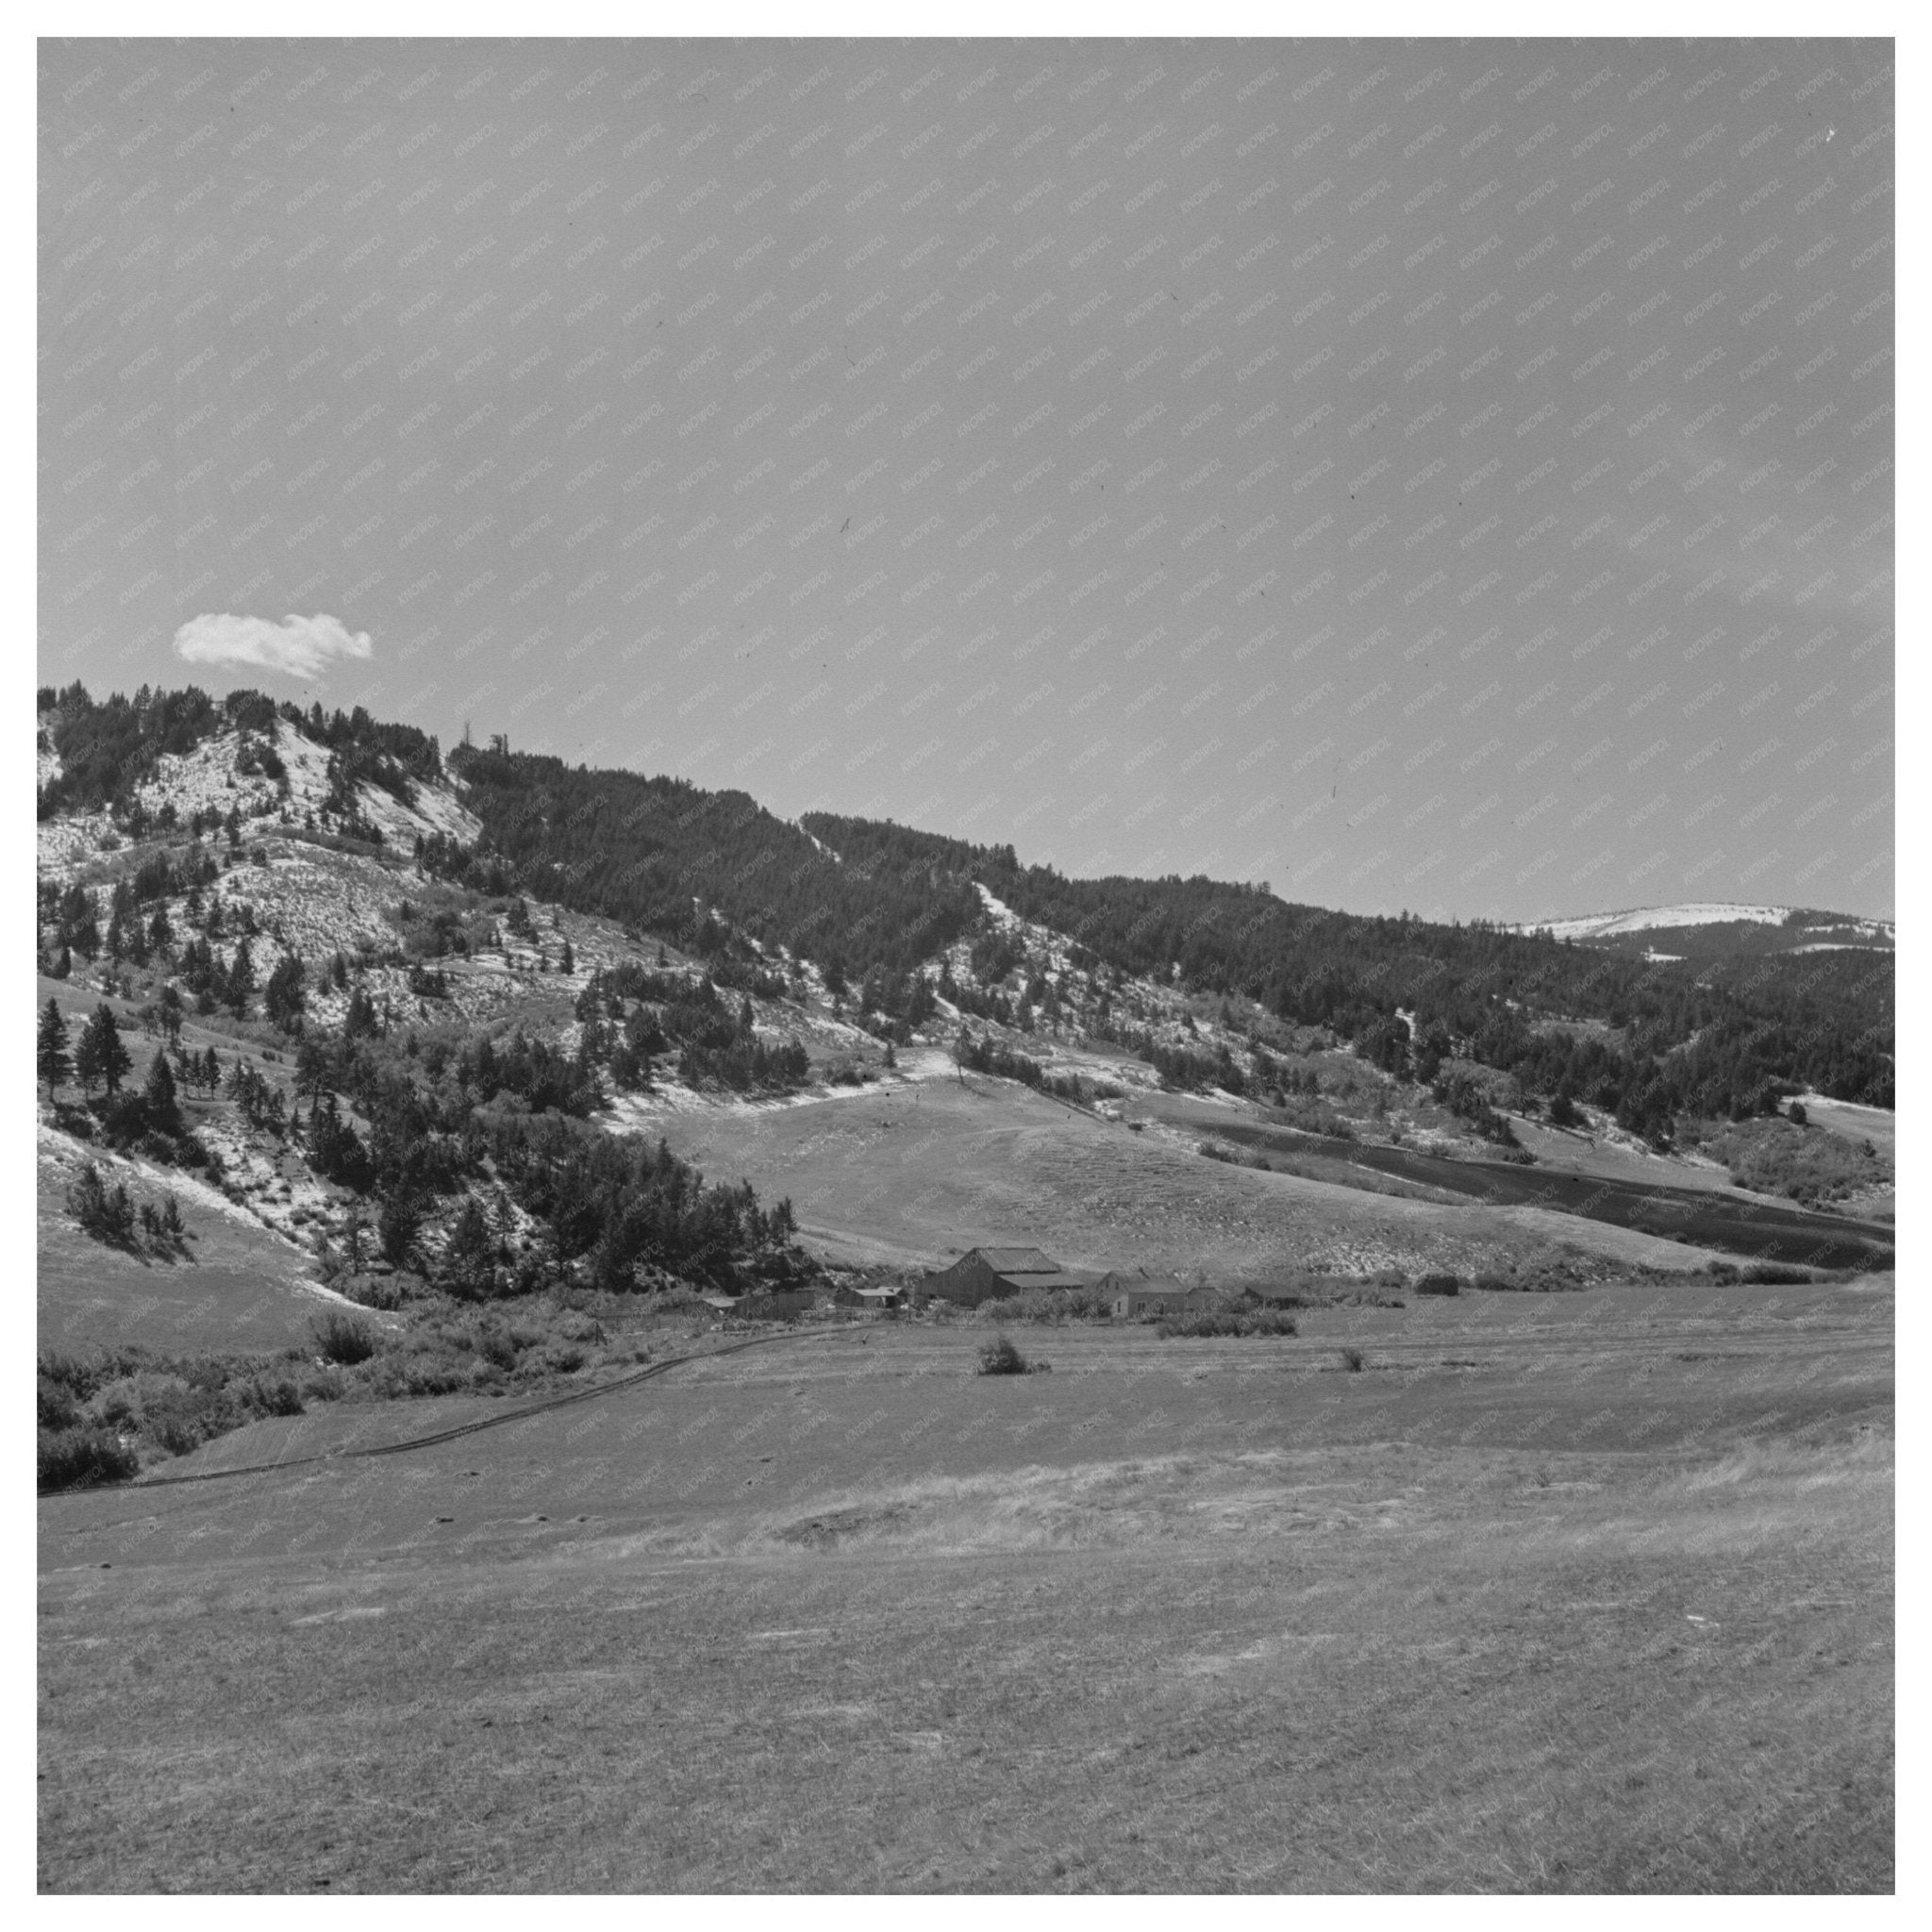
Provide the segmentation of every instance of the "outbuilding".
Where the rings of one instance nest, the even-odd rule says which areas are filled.
[[[808,1291],[787,1291],[768,1293],[747,1294],[737,1302],[735,1311],[739,1317],[761,1320],[791,1320],[809,1309],[816,1300],[815,1295]]]
[[[835,1291],[834,1301],[837,1306],[882,1313],[897,1312],[907,1305],[907,1291],[903,1286],[880,1285],[864,1287],[841,1287]]]

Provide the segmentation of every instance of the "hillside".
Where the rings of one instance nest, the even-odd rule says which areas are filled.
[[[1724,1121],[1763,1120],[1782,1093],[1853,1103],[1890,1093],[1890,958],[1851,951],[1687,967],[1629,962],[1548,937],[1332,914],[1212,880],[1067,880],[1013,854],[863,821],[780,822],[746,796],[467,745],[450,755],[407,726],[195,691],[94,701],[77,687],[42,693],[38,908],[42,984],[75,1034],[105,1002],[132,1048],[131,1089],[164,1057],[176,1095],[155,1115],[96,1095],[43,1107],[42,1279],[69,1309],[90,1272],[54,1181],[92,1152],[208,1190],[241,1278],[339,1285],[361,1300],[689,1283],[742,1293],[858,1266],[915,1271],[975,1242],[1024,1237],[1078,1262],[1258,1280],[1286,1272],[1699,1265],[1713,1252],[1771,1256],[1790,1237],[1790,1204],[1872,1216],[1888,1199],[1890,1151],[1825,1124],[1713,1139]],[[1624,1221],[1590,1191],[1527,1185],[1533,1172],[1608,1174],[1622,1160],[1661,1192],[1721,1189],[1764,1214]],[[90,1324],[143,1304],[160,1266],[103,1257]],[[165,1273],[196,1307],[230,1306],[207,1258]],[[1882,1236],[1807,1234],[1807,1252],[1879,1254]]]

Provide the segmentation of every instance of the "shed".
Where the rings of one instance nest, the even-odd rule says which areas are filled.
[[[1307,1287],[1289,1284],[1258,1283],[1243,1283],[1238,1291],[1241,1295],[1269,1307],[1283,1308],[1302,1307],[1310,1305]]]
[[[817,1297],[806,1291],[788,1291],[767,1293],[748,1294],[735,1304],[735,1312],[741,1317],[759,1320],[790,1320],[810,1308]]]
[[[882,1285],[866,1287],[842,1287],[834,1291],[835,1304],[842,1307],[884,1312],[896,1311],[906,1306],[907,1291],[903,1286]]]

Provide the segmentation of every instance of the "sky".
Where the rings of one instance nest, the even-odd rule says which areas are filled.
[[[1347,910],[1520,920],[1690,899],[1892,913],[1892,49],[1890,42],[41,42],[38,675],[43,684],[248,686],[559,756],[745,790],[777,813],[858,812],[1016,849],[1075,874],[1205,873]]]

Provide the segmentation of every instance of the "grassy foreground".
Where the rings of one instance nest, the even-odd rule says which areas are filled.
[[[984,1330],[872,1327],[698,1365],[632,1392],[408,1455],[196,1486],[50,1498],[42,1502],[40,1876],[42,1890],[1888,1890],[1892,1883],[1892,1372],[1890,1282],[1847,1287],[1633,1289],[1304,1312],[1298,1338],[1161,1341],[1147,1329],[1027,1335],[1052,1375],[975,1376]],[[170,1468],[326,1447],[332,1415],[260,1423]],[[425,1426],[489,1412],[474,1398],[425,1406]]]

